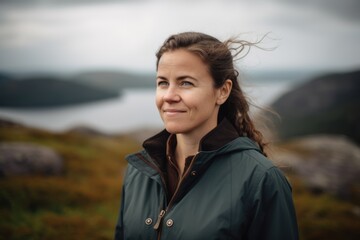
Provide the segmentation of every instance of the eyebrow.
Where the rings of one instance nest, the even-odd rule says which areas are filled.
[[[181,75],[175,79],[177,80],[175,81],[180,81],[184,79],[189,78],[195,81],[199,81],[197,79],[189,75]],[[159,75],[155,78],[158,79],[168,80],[166,77]]]

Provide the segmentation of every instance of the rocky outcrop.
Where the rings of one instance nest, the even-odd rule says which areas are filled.
[[[273,109],[281,116],[281,122],[279,122],[278,127],[280,138],[285,139],[312,134],[342,134],[347,136],[359,143],[360,141],[360,113],[359,109],[360,103],[360,71],[353,72],[324,75],[309,81],[295,88],[281,97],[273,103]]]
[[[355,144],[347,138],[343,136],[321,135],[311,136],[296,139],[288,142],[282,146],[283,151],[278,151],[274,156],[277,165],[283,166],[286,165],[297,175],[301,178],[310,189],[316,192],[327,192],[342,198],[351,198],[353,194],[360,193],[360,147]]]
[[[61,174],[63,169],[63,161],[60,155],[51,149],[46,147],[28,143],[0,143],[0,176],[27,175],[37,174],[48,175],[54,175]]]

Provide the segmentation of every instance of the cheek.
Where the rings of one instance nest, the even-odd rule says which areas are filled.
[[[160,110],[160,109],[162,105],[163,100],[162,102],[162,96],[161,98],[160,94],[156,93],[155,99],[155,103],[158,109]]]

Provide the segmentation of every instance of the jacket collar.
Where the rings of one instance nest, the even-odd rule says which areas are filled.
[[[197,160],[194,164],[194,167],[199,168],[212,157],[215,152],[218,154],[227,153],[234,151],[254,150],[261,153],[261,150],[255,142],[247,137],[239,136],[236,130],[228,120],[224,119],[219,123],[217,127],[204,136],[200,142],[199,151],[199,156],[201,153],[201,161]],[[164,130],[143,142],[143,146],[145,150],[126,156],[127,161],[133,166],[150,177],[159,176],[158,172],[166,172],[166,164],[167,160],[166,155],[167,142],[171,134]]]
[[[217,126],[203,137],[200,142],[199,147],[199,151],[213,151],[218,149],[230,142],[239,137],[239,135],[235,128],[227,119],[223,119]],[[167,151],[167,144],[171,138],[171,134],[165,130],[164,130],[144,141],[143,146],[147,152],[157,163],[161,169],[164,169]]]

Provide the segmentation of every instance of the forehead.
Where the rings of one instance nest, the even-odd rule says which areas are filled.
[[[166,52],[161,56],[158,66],[158,71],[160,71],[165,70],[170,68],[173,69],[185,69],[189,70],[191,69],[201,71],[207,71],[207,66],[199,56],[194,53],[191,52],[184,49],[180,49],[172,51]]]

